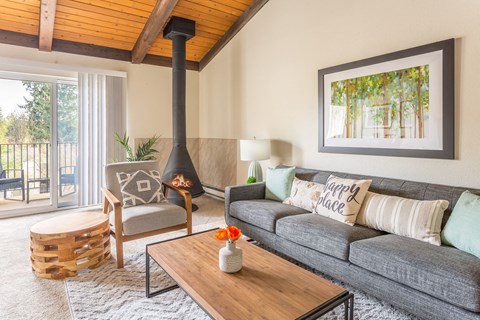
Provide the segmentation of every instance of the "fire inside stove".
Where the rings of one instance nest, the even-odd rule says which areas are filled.
[[[177,187],[186,188],[190,188],[193,186],[193,182],[190,180],[185,178],[183,174],[178,174],[170,181],[173,186]]]

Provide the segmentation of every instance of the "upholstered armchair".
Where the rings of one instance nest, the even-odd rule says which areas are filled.
[[[123,243],[125,242],[185,228],[188,234],[192,234],[192,207],[191,196],[188,191],[178,188],[166,182],[162,182],[163,188],[163,193],[166,199],[169,191],[177,192],[184,198],[185,208],[179,206],[172,203],[151,203],[138,205],[127,207],[122,207],[122,193],[120,184],[116,173],[131,173],[141,170],[148,172],[152,170],[159,170],[159,164],[155,161],[140,161],[138,162],[127,162],[110,164],[105,167],[106,187],[102,189],[104,196],[104,207],[103,212],[110,215],[110,223],[112,226],[112,233],[115,237],[116,243],[117,267],[122,269],[123,265]],[[138,181],[132,185],[141,188],[143,181]]]

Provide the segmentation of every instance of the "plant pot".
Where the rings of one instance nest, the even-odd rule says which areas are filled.
[[[236,243],[232,242],[226,241],[226,246],[219,250],[219,267],[221,271],[228,273],[234,273],[240,271],[242,267],[243,261],[243,253],[241,249],[236,247]]]

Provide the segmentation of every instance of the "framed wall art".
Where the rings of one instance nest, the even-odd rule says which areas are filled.
[[[367,59],[319,70],[319,152],[433,158],[454,159],[454,38],[444,41],[404,50]]]

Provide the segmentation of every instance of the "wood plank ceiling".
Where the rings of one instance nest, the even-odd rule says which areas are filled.
[[[36,46],[45,51],[60,51],[132,61],[136,63],[147,63],[163,65],[171,64],[172,45],[170,40],[163,39],[161,31],[171,16],[177,16],[196,21],[196,36],[187,42],[187,57],[189,69],[202,69],[223,47],[261,8],[269,0],[157,0],[129,0],[0,0],[0,42],[32,47]]]

